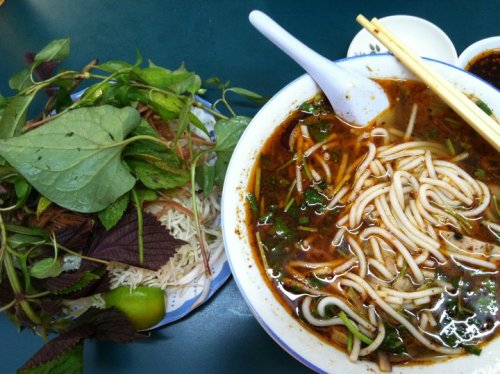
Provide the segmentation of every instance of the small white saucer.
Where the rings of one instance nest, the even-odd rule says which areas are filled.
[[[455,48],[449,37],[438,27],[432,23],[424,19],[413,16],[405,15],[395,15],[378,19],[394,33],[414,51],[421,56],[430,58],[448,63],[453,65],[457,65],[457,53]],[[357,34],[352,41],[347,52],[348,57],[359,55],[379,53],[386,53],[387,49],[365,29],[361,29]]]
[[[478,56],[482,53],[491,50],[500,49],[500,36],[491,37],[477,41],[465,49],[460,55],[458,59],[458,66],[464,69],[471,60]]]

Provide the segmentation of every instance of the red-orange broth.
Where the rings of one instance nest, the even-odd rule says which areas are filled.
[[[366,279],[376,285],[392,287],[413,292],[435,288],[437,284],[448,284],[443,291],[429,297],[430,301],[422,300],[420,306],[405,301],[405,305],[389,304],[436,345],[463,348],[462,354],[479,354],[484,343],[498,335],[500,294],[496,252],[499,248],[499,233],[482,223],[486,219],[499,227],[500,159],[496,151],[482,139],[422,83],[402,80],[379,80],[391,98],[392,108],[369,129],[349,128],[336,117],[326,99],[320,94],[292,112],[265,143],[254,167],[248,188],[247,224],[254,252],[264,276],[269,282],[276,296],[288,310],[306,326],[335,347],[352,353],[354,334],[343,324],[328,326],[314,326],[304,316],[302,303],[309,295],[311,319],[326,320],[339,316],[342,309],[334,305],[324,308],[322,316],[314,309],[323,299],[332,295],[342,300],[366,321],[374,318],[369,305],[374,307],[376,319],[385,325],[385,337],[377,350],[358,358],[374,361],[397,364],[409,364],[427,362],[446,355],[425,347],[400,323],[388,314],[371,298],[346,283],[341,287],[337,282],[348,272],[357,274],[361,271],[354,262],[350,269],[338,273],[331,271],[357,255],[349,241],[335,247],[332,242],[340,229],[335,225],[355,202],[342,199],[333,207],[325,208],[339,190],[339,185],[348,183],[367,154],[367,140],[382,148],[385,137],[368,135],[377,127],[400,135],[405,132],[414,104],[417,108],[413,131],[408,141],[421,140],[435,142],[445,146],[449,154],[435,158],[446,161],[468,152],[468,157],[456,163],[471,176],[487,185],[491,193],[491,202],[479,218],[461,217],[457,227],[445,221],[435,228],[436,233],[449,232],[455,242],[469,244],[467,236],[490,244],[485,253],[475,256],[492,262],[494,269],[451,260],[441,237],[439,252],[445,254],[447,261],[440,263],[430,254],[421,270],[428,275],[419,283],[403,262],[385,248],[385,265],[390,274],[391,261],[396,263],[392,269],[393,279],[383,279],[372,261],[367,266]],[[367,240],[359,240],[360,232],[378,221],[367,214],[349,235],[359,242],[365,257],[373,256]],[[307,150],[317,143],[322,143],[318,150],[308,155]],[[298,192],[298,168],[303,192]],[[329,183],[323,161],[331,172]],[[323,267],[312,267],[314,263],[329,264]],[[474,200],[471,210],[481,203]],[[339,181],[336,177],[343,172],[345,176]],[[367,181],[377,180],[372,173]],[[368,347],[368,343],[361,342],[360,347]],[[415,198],[410,191],[408,199]],[[391,178],[381,174],[378,178]]]

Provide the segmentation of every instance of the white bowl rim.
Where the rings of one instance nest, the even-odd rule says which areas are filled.
[[[228,259],[235,281],[242,295],[254,316],[268,334],[292,356],[310,368],[318,372],[328,372],[328,365],[311,360],[305,353],[300,353],[291,345],[297,345],[288,336],[282,337],[274,331],[276,321],[269,320],[268,316],[263,317],[258,310],[261,306],[257,305],[247,293],[252,292],[245,283],[240,272],[245,270],[236,266],[237,259],[232,253],[236,244],[237,236],[234,229],[237,225],[234,215],[235,211],[229,212],[227,207],[233,207],[237,204],[234,195],[239,193],[237,178],[227,178],[224,184],[222,200],[222,209],[223,235]],[[479,368],[486,355],[488,365],[493,365],[496,369],[500,368],[500,358],[496,358],[490,352],[500,348],[500,339],[496,339],[485,347],[484,352],[488,351],[488,355],[484,354],[478,358],[470,355],[425,367],[427,371],[439,372],[450,363],[457,368],[453,363],[460,362],[460,366],[465,362],[469,365],[465,368]],[[347,372],[353,372],[365,369],[375,369],[375,364],[364,362],[359,362],[351,366],[344,352],[331,347],[331,349],[342,355],[342,359],[338,362],[339,368]],[[245,173],[236,159],[246,137],[260,137],[264,135],[250,135],[252,124],[248,128],[244,133],[234,152],[228,167],[228,176],[233,169],[237,171],[236,176]],[[261,109],[252,122],[258,118],[259,113],[264,112],[278,98],[292,86],[302,82],[315,85],[310,77],[305,74],[284,87]],[[453,65],[430,59],[426,59],[437,66],[442,65],[462,77],[476,81],[480,81],[473,75],[460,69]],[[341,59],[336,62],[340,63],[347,62],[357,59],[388,59],[395,60],[393,56],[388,54],[375,54],[373,55],[358,56]],[[396,367],[405,372],[414,372],[414,370],[421,370],[423,366],[410,366],[408,367]],[[500,96],[494,96],[496,105],[493,112],[498,118],[500,107]],[[498,92],[493,86],[477,83],[492,95]],[[267,295],[270,291],[267,284],[259,274],[260,283],[258,287],[264,286],[263,292]],[[273,306],[280,303],[273,295],[271,301]],[[307,332],[308,337],[316,341],[312,333]],[[289,314],[280,304],[281,313]],[[300,325],[291,316],[292,324]],[[244,185],[245,191],[248,180],[246,178]],[[257,266],[253,271],[260,271]],[[300,329],[300,326],[293,326]],[[313,97],[314,93],[308,97]],[[241,200],[238,196],[236,200]],[[243,228],[246,233],[246,227]]]
[[[477,41],[470,45],[459,55],[458,59],[457,66],[464,69],[470,61],[483,52],[494,49],[500,49],[500,36],[492,36]]]
[[[433,33],[431,38],[429,34],[425,40],[426,48],[427,48],[435,42],[436,38],[446,47],[446,51],[439,51],[440,54],[447,52],[442,56],[446,56],[446,60],[441,60],[431,55],[425,55],[424,57],[438,60],[450,64],[457,64],[458,54],[454,44],[446,32],[437,25],[427,19],[413,15],[405,14],[396,14],[378,18],[389,27],[393,24],[403,21],[407,23],[405,30],[411,29],[413,25],[423,26],[428,32]],[[348,48],[347,57],[355,57],[357,50],[362,39],[368,38],[378,43],[375,38],[370,35],[365,29],[360,29],[353,38]],[[377,54],[385,54],[385,52],[377,52]]]

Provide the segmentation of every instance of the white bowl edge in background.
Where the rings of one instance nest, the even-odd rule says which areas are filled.
[[[493,36],[478,41],[474,43],[469,46],[462,52],[458,58],[457,66],[464,69],[467,65],[473,58],[486,51],[496,49],[500,49],[500,36]]]
[[[411,47],[413,51],[421,56],[430,58],[445,62],[454,65],[457,63],[457,52],[454,45],[445,32],[436,25],[427,20],[415,16],[405,15],[395,15],[384,17],[379,19],[383,24],[403,41]],[[374,37],[366,30],[362,28],[353,39],[348,49],[347,57],[351,57],[359,55],[381,53],[386,53],[387,49]]]

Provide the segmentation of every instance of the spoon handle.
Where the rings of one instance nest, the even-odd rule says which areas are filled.
[[[294,37],[268,16],[264,13],[255,9],[249,14],[249,19],[253,26],[274,44],[278,47],[296,62],[316,80],[320,82],[322,74],[327,73],[331,80],[336,80],[335,71],[345,76],[346,72],[331,61],[310,48]],[[343,82],[335,82],[341,84]]]

